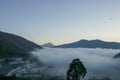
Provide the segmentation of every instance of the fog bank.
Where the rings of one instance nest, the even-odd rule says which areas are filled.
[[[67,69],[68,71],[69,65],[74,58],[79,58],[83,63],[87,69],[87,76],[89,77],[93,76],[102,77],[109,77],[113,79],[114,80],[119,80],[120,78],[119,73],[120,75],[120,59],[113,59],[112,57],[119,52],[120,52],[120,50],[107,49],[103,49],[95,48],[97,49],[83,48],[69,48],[65,49],[59,48],[47,48],[43,49],[32,52],[35,56],[38,56],[40,60],[46,64],[54,67],[54,72],[57,76],[57,74],[62,75],[64,75],[65,76]]]

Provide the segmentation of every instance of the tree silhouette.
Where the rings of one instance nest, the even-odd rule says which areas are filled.
[[[72,63],[70,64],[69,69],[67,72],[67,80],[82,80],[80,79],[85,77],[87,72],[86,69],[83,64],[79,59],[73,59]]]

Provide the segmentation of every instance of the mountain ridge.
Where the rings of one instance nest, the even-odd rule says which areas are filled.
[[[57,48],[101,48],[114,49],[120,49],[120,43],[118,42],[109,42],[97,39],[93,40],[87,40],[84,39],[74,42],[66,44],[61,44],[63,45],[54,46]]]
[[[29,52],[32,51],[36,48],[41,48],[39,49],[43,48],[39,45],[35,44],[35,43],[24,38],[20,36],[13,34],[0,31],[0,57],[24,57],[22,56],[27,57],[29,56]]]

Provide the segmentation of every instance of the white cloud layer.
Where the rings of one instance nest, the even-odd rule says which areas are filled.
[[[32,52],[34,55],[38,56],[40,60],[44,62],[44,63],[49,65],[54,66],[54,71],[56,75],[59,74],[59,75],[63,75],[65,76],[67,69],[68,71],[69,65],[74,58],[79,58],[83,63],[87,69],[87,76],[89,77],[93,76],[102,77],[110,77],[114,80],[119,80],[120,78],[119,73],[120,75],[120,59],[113,59],[112,57],[116,54],[120,52],[120,50],[106,49],[102,49],[96,48],[98,49],[81,48],[70,48],[66,49],[58,48],[44,48],[46,49],[39,50]]]

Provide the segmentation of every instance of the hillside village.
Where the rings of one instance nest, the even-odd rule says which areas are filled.
[[[38,65],[38,64],[34,62],[29,62],[31,61],[21,58],[1,58],[0,61],[0,70],[1,70],[0,74],[3,74],[4,71],[6,71],[5,74],[7,76],[11,76],[15,75],[17,77],[39,77],[43,75],[47,75],[44,73],[47,73],[45,72],[49,70],[48,66],[43,65],[39,66]]]

